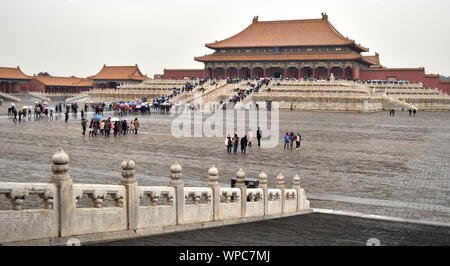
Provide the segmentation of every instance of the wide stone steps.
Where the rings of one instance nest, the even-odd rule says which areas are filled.
[[[383,99],[387,102],[391,104],[402,108],[411,109],[417,110],[418,108],[415,106],[404,101],[400,100],[388,95],[384,94],[383,97]]]
[[[223,93],[229,89],[227,88],[231,85],[235,85],[236,84],[218,83],[216,87],[207,89],[202,95],[202,104],[204,105],[210,102],[214,102]],[[193,104],[194,102],[195,96],[195,92],[194,95],[190,96],[189,99],[186,99],[186,102]],[[202,92],[197,92],[200,93]]]
[[[21,100],[21,99],[12,95],[1,92],[0,93],[0,99],[2,99],[6,101],[20,102]]]

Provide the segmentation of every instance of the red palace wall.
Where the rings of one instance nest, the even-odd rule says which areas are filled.
[[[33,92],[45,92],[45,86],[41,83],[35,79],[32,79],[29,83],[29,90]]]
[[[203,79],[204,77],[204,70],[202,69],[164,69],[164,73],[162,76],[163,79],[184,79],[185,77],[190,78],[192,78],[197,79],[195,78]]]
[[[380,70],[360,70],[360,80],[389,80],[390,77],[395,77],[395,80],[405,80],[411,82],[422,82],[424,78],[425,74],[425,69],[384,69]]]
[[[22,93],[30,91],[29,90],[29,84],[28,82],[24,83],[26,82],[17,84],[17,86],[18,92]]]
[[[424,87],[435,88],[437,88],[447,93],[448,94],[450,94],[450,82],[448,81],[441,81],[438,76],[425,76],[424,79],[423,84],[424,82]]]
[[[368,80],[387,80],[392,79],[399,80],[403,80],[411,82],[422,82],[426,88],[437,88],[449,94],[450,94],[450,82],[440,81],[439,76],[435,75],[425,75],[425,69],[421,68],[414,68],[408,69],[391,69],[369,70],[360,70],[360,79],[365,81]]]

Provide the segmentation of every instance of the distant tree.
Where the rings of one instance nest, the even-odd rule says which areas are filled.
[[[52,76],[47,72],[40,72],[36,75],[39,76]]]
[[[440,78],[441,80],[450,81],[450,76],[448,76],[440,75]]]

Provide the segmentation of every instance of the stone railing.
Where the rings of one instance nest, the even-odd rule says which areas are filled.
[[[412,87],[419,88],[423,87],[423,83],[410,82],[398,83],[392,82],[384,83],[380,82],[376,82],[364,81],[366,82],[362,82],[362,84],[372,87],[379,87],[383,88],[388,87],[398,87],[396,88],[403,87]]]
[[[32,92],[28,93],[31,95],[40,96],[48,97],[46,96],[74,96],[82,94],[83,92],[76,93],[68,92],[38,92],[34,91],[36,92]]]
[[[278,80],[274,80],[270,82],[271,87],[272,86],[345,86],[349,87],[350,86],[354,86],[359,83],[353,82],[355,81],[335,80],[299,80],[295,81],[289,80],[291,81]]]
[[[236,174],[236,188],[223,188],[219,186],[218,179],[219,173],[217,168],[211,167],[208,172],[209,178],[207,187],[185,187],[182,178],[182,166],[177,163],[170,167],[171,183],[167,186],[139,186],[135,177],[135,162],[131,160],[122,161],[122,180],[116,185],[84,184],[73,184],[69,171],[69,156],[61,149],[52,156],[52,175],[49,183],[22,183],[0,182],[0,191],[10,202],[10,209],[0,211],[0,245],[11,245],[35,243],[54,244],[62,244],[74,237],[88,241],[97,241],[108,239],[121,238],[203,228],[209,226],[216,226],[293,215],[310,211],[309,201],[306,199],[305,192],[300,186],[300,179],[298,175],[294,176],[292,188],[286,188],[283,175],[279,174],[276,178],[276,189],[268,189],[268,179],[265,173],[259,174],[260,188],[250,189],[245,186],[245,173],[241,168]],[[30,206],[23,203],[35,199]]]

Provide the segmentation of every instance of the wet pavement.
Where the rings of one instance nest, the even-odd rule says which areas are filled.
[[[382,246],[450,246],[450,228],[448,227],[362,218],[349,216],[316,213],[308,214],[257,222],[225,226],[213,228],[136,238],[87,244],[89,245],[110,246],[239,246],[365,246],[369,243],[376,243]]]
[[[81,135],[80,119],[71,116],[68,123],[64,123],[64,115],[56,115],[53,121],[28,119],[21,123],[16,123],[6,116],[6,103],[0,109],[0,182],[47,182],[50,177],[50,158],[60,145],[71,157],[70,172],[75,182],[113,184],[120,181],[120,163],[125,157],[136,160],[138,182],[142,185],[167,185],[169,181],[169,166],[177,161],[183,165],[183,176],[186,186],[207,186],[207,169],[214,164],[219,170],[219,181],[226,187],[237,170],[242,167],[249,177],[257,177],[260,171],[268,173],[270,185],[274,186],[276,175],[282,171],[289,186],[295,173],[299,175],[314,208],[326,208],[415,219],[450,222],[450,113],[418,113],[418,117],[410,118],[407,112],[398,112],[395,117],[389,117],[388,112],[369,114],[280,111],[280,139],[285,131],[301,132],[303,140],[301,151],[284,151],[281,141],[277,148],[260,150],[256,148],[246,155],[238,154],[227,155],[223,138],[176,138],[171,135],[170,127],[174,116],[155,114],[139,117],[142,129],[139,134],[106,139],[102,137],[90,138]]]

